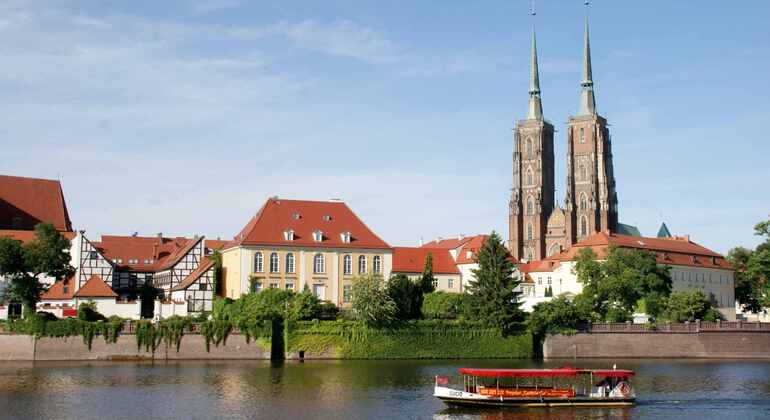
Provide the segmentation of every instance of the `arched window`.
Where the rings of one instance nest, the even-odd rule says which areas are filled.
[[[526,140],[525,156],[531,156],[533,151],[533,143],[531,137],[528,137]]]
[[[581,143],[585,143],[585,135],[584,128],[581,127],[579,130],[579,142]]]
[[[588,224],[587,219],[584,215],[581,219],[580,230],[580,236],[586,236],[587,234],[588,229],[587,224]]]
[[[270,256],[269,265],[270,273],[278,273],[279,271],[279,258],[277,253],[273,252]]]
[[[381,257],[379,256],[374,256],[373,259],[373,271],[376,275],[381,273]]]
[[[533,227],[531,223],[527,225],[527,240],[532,240],[533,238]]]
[[[529,248],[527,248],[526,253],[525,253],[527,261],[531,261],[532,259],[532,250]]]
[[[364,255],[360,255],[358,259],[358,273],[361,274],[365,274],[367,271],[367,263],[366,258]]]
[[[531,197],[529,197],[527,201],[527,214],[534,214],[534,199]]]
[[[528,169],[526,175],[526,185],[533,185],[534,183],[533,177],[533,173],[531,169]]]
[[[257,252],[254,257],[254,272],[263,272],[263,256],[261,252]]]
[[[316,274],[320,274],[325,273],[325,259],[323,254],[319,253],[317,253],[314,257],[314,273]]]
[[[347,275],[353,274],[352,273],[352,257],[349,255],[345,255],[343,259],[343,273]]]
[[[579,209],[582,210],[586,210],[587,208],[587,198],[585,194],[586,193],[581,193],[579,201]]]
[[[287,273],[294,273],[295,271],[295,261],[293,253],[288,253],[286,256],[286,261],[285,268]]]
[[[583,181],[587,181],[588,179],[588,173],[587,168],[585,165],[581,165],[580,169],[581,173],[581,178]]]

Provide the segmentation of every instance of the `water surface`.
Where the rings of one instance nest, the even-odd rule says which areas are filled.
[[[571,361],[536,362],[530,361],[316,361],[275,364],[268,362],[58,362],[34,363],[0,362],[0,418],[27,419],[140,419],[282,418],[299,419],[431,418],[438,419],[641,418],[770,418],[770,361],[698,361],[664,360],[622,361],[617,367],[637,370],[635,382],[639,406],[623,409],[528,409],[486,410],[450,409],[431,395],[434,375],[455,375],[457,367],[557,367],[568,363],[582,367],[611,368],[612,361],[575,362]]]

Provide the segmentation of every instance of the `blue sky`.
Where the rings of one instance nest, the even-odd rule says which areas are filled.
[[[0,6],[0,173],[62,179],[73,222],[91,236],[132,233],[232,237],[269,196],[311,199],[342,198],[391,245],[414,245],[420,240],[497,230],[507,236],[507,209],[511,180],[512,126],[526,113],[529,39],[532,22],[528,1],[426,1],[396,2],[333,0],[321,2],[211,0],[147,1],[8,1]],[[770,116],[770,3],[761,1],[637,2],[596,0],[590,10],[597,109],[611,123],[621,221],[638,225],[646,235],[654,235],[664,219],[675,234],[689,234],[696,241],[724,253],[734,245],[754,246],[753,225],[770,214],[770,143],[767,133]],[[565,122],[577,108],[584,8],[580,0],[538,1],[536,20],[545,116],[556,124],[557,197],[564,197]]]

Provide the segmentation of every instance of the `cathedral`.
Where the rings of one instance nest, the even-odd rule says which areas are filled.
[[[509,227],[510,249],[515,258],[526,261],[540,260],[568,249],[582,239],[595,233],[624,231],[626,226],[618,223],[618,203],[614,176],[611,141],[607,120],[597,113],[593,85],[588,22],[586,17],[584,39],[583,70],[578,111],[575,115],[569,117],[567,131],[566,194],[563,207],[556,204],[554,170],[554,127],[543,115],[539,77],[536,40],[534,29],[532,35],[528,112],[525,119],[517,121],[514,129],[513,174],[512,196],[509,205]]]

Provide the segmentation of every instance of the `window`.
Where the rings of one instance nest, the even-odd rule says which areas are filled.
[[[313,232],[313,237],[315,242],[322,242],[323,238],[323,232],[319,230],[317,230]]]
[[[533,173],[531,169],[528,169],[526,175],[526,185],[532,185],[534,184],[533,177]]]
[[[586,236],[587,234],[588,229],[587,226],[587,219],[584,215],[581,219],[580,230],[580,236]]]
[[[351,285],[344,285],[343,288],[343,303],[350,303],[351,301]]]
[[[542,278],[540,277],[537,278],[537,283],[538,285],[542,285]]]
[[[587,198],[585,194],[586,193],[581,193],[579,201],[579,206],[580,210],[586,210],[587,208]]]
[[[367,265],[366,256],[362,255],[358,257],[358,273],[361,274],[365,274],[367,271]]]
[[[320,274],[325,273],[325,259],[323,254],[319,253],[317,253],[314,257],[314,273],[316,274]]]
[[[277,283],[270,283],[269,286],[271,289],[277,289],[279,286],[279,284]]]
[[[294,239],[294,231],[291,229],[289,229],[284,231],[284,237],[286,241],[293,241]]]
[[[551,277],[548,277],[547,280],[547,285],[552,285],[552,281]]]
[[[299,220],[301,217],[299,213],[296,212],[292,214],[292,218],[295,220]]]
[[[295,273],[295,259],[293,253],[288,253],[286,256],[286,261],[285,268],[287,273]]]
[[[207,286],[209,286],[205,283],[200,283],[199,285],[199,289],[200,291],[204,291],[208,290]]]
[[[313,294],[321,300],[325,300],[325,286],[322,284],[314,284],[313,287]]]
[[[294,284],[292,283],[286,283],[285,288],[287,290],[293,291],[294,289]]]
[[[585,135],[584,128],[581,127],[579,130],[579,139],[580,143],[585,143]]]
[[[332,220],[332,217],[329,215],[324,215],[323,218],[324,221],[328,221],[327,222]]]
[[[447,285],[449,289],[453,289],[453,279],[450,278],[449,280],[448,278]]]
[[[254,257],[254,272],[263,272],[263,256],[261,252],[257,252]]]
[[[531,223],[527,225],[527,240],[532,240],[533,238],[533,227]]]
[[[69,289],[69,287],[65,285],[63,287],[63,293],[66,294],[68,293]]]
[[[533,147],[531,136],[526,139],[526,148],[525,153],[526,151],[526,156],[531,156]]]
[[[587,169],[585,165],[581,163],[578,167],[578,171],[577,178],[578,176],[578,181],[583,181],[587,180],[588,176],[587,175]]]
[[[527,214],[534,214],[534,199],[531,197],[529,197],[527,201]]]
[[[349,231],[345,231],[340,234],[341,241],[344,243],[350,243],[351,239],[351,234]]]
[[[261,282],[254,282],[253,285],[253,291],[256,293],[261,291],[262,287],[262,286]]]
[[[432,282],[432,285],[434,289],[437,289],[439,284],[438,279],[434,278]]]
[[[277,253],[273,252],[270,256],[269,265],[270,273],[278,273],[279,271],[279,258]]]
[[[90,251],[89,254],[89,259],[97,259],[98,257],[98,253],[95,251]]]
[[[381,257],[379,256],[374,256],[373,259],[373,272],[377,274],[380,274],[381,270]]]
[[[352,257],[349,255],[345,255],[343,259],[343,273],[347,275],[353,274],[352,273]]]

